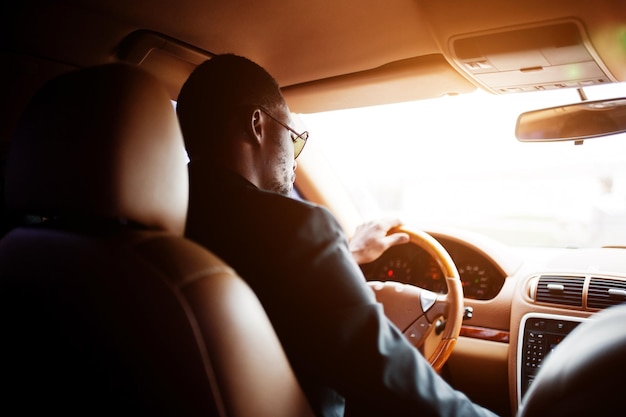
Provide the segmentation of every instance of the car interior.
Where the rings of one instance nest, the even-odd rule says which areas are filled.
[[[298,162],[295,196],[329,208],[350,236],[366,217],[342,179],[318,146],[324,131],[313,129],[317,117],[360,109],[382,114],[382,107],[415,102],[436,108],[435,100],[471,97],[478,93],[500,100],[533,95],[533,107],[517,112],[505,141],[533,147],[537,160],[543,149],[559,145],[584,151],[613,140],[619,150],[626,138],[626,5],[621,1],[523,0],[512,2],[437,0],[264,2],[75,0],[26,0],[2,5],[3,121],[0,131],[1,194],[0,267],[5,387],[4,398],[24,415],[55,410],[67,414],[110,414],[122,408],[149,415],[313,416],[269,320],[254,293],[229,265],[183,236],[188,194],[185,148],[175,114],[176,99],[185,80],[197,65],[219,53],[234,53],[253,59],[275,77],[295,118],[307,126],[312,135]],[[521,244],[526,235],[547,225],[537,221],[510,234],[506,242],[479,232],[440,222],[406,222],[399,229],[410,235],[410,243],[389,248],[380,258],[360,268],[388,316],[451,386],[502,417],[613,415],[620,405],[626,369],[626,163],[620,151],[598,152],[598,164],[615,169],[610,222],[601,230],[607,239],[592,244],[528,247]],[[387,189],[392,189],[366,147],[398,147],[390,137],[361,138],[355,126],[346,126],[361,142],[334,152],[353,177],[365,176],[353,167],[360,163]],[[417,205],[470,206],[478,203],[438,181],[449,166],[442,166],[421,182],[434,179],[433,194]],[[455,148],[443,136],[425,139],[428,150],[443,145],[443,158],[453,165]],[[564,192],[556,181],[543,201],[530,200],[528,207],[543,206]],[[497,146],[487,149],[476,145],[474,150],[511,166]],[[563,224],[578,213],[575,201],[554,216]],[[409,159],[408,167],[424,165],[424,158],[407,151],[395,161]],[[562,90],[575,99],[554,104],[543,97]],[[466,126],[448,114],[444,103],[445,124]],[[570,162],[581,176],[591,176],[579,161]],[[566,158],[560,147],[547,166]],[[595,88],[608,92],[607,98],[590,98]],[[498,222],[493,231],[502,236],[508,224]],[[489,174],[508,181],[506,170]],[[578,180],[580,202],[587,182]]]

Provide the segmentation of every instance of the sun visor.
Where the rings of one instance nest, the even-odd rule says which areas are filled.
[[[403,102],[473,92],[477,87],[458,73],[441,54],[434,54],[393,62],[370,70],[284,87],[283,92],[291,109],[296,112],[306,113]]]
[[[123,40],[117,52],[118,57],[123,61],[136,65],[153,74],[164,83],[172,99],[176,99],[182,86],[196,66],[214,56],[210,52],[202,50],[193,46],[151,31],[137,30]]]
[[[575,20],[564,20],[537,26],[527,26],[453,37],[448,45],[453,63],[461,70],[487,90],[497,94],[577,87],[600,84],[605,84],[617,81],[608,70],[592,47],[581,23]]]

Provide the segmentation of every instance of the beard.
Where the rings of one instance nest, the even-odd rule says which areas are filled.
[[[291,196],[293,189],[293,185],[295,174],[292,170],[291,173],[287,172],[279,177],[272,181],[267,188],[267,190],[286,196]]]
[[[277,193],[286,196],[291,196],[293,191],[293,187],[296,175],[295,170],[296,165],[293,156],[293,148],[284,145],[286,141],[283,136],[283,145],[281,146],[277,142],[277,152],[274,157],[265,161],[266,166],[270,168],[265,190]]]
[[[286,152],[281,155],[281,156],[277,163],[274,165],[273,174],[265,189],[285,196],[291,196],[295,179],[295,174],[293,157],[290,153]]]

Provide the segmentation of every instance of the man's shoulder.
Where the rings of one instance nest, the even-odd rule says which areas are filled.
[[[313,223],[319,228],[325,228],[326,225],[332,229],[339,226],[333,214],[325,207],[308,201],[269,192],[260,191],[257,197],[258,208],[273,217],[277,217],[282,220],[287,224],[302,226],[306,223]]]
[[[255,208],[254,204],[267,204],[286,208],[290,210],[309,211],[315,212],[321,211],[327,214],[331,213],[325,208],[295,196],[286,196],[270,191],[261,190],[243,177],[225,169],[196,162],[189,165],[191,201],[195,202],[207,200],[213,201],[217,198],[223,202],[232,202],[236,204],[251,204],[250,208]]]

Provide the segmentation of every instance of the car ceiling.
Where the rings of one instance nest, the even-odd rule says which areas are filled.
[[[233,52],[254,59],[277,78],[293,111],[308,112],[428,98],[470,92],[482,85],[458,69],[451,54],[449,41],[453,36],[570,17],[579,19],[601,61],[612,72],[613,81],[626,81],[626,8],[621,0],[576,1],[572,0],[496,2],[489,0],[392,0],[311,0],[303,1],[187,0],[165,1],[143,0],[74,0],[39,1],[25,0],[17,4],[4,3],[2,15],[3,46],[1,54],[4,68],[3,87],[3,113],[8,119],[2,128],[2,141],[10,135],[11,127],[30,94],[47,79],[65,70],[120,60],[136,63],[155,73],[168,87],[173,100],[193,66],[215,53]]]

